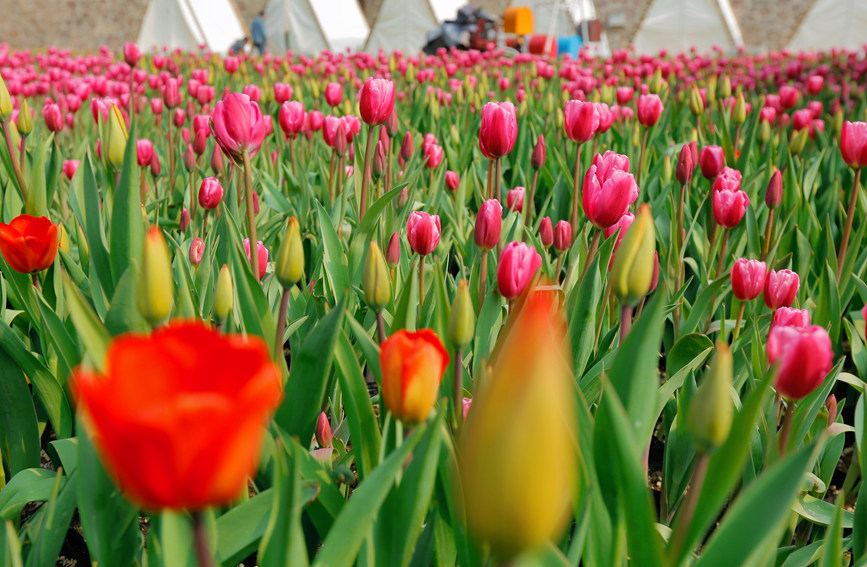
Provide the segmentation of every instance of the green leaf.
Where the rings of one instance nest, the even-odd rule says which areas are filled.
[[[77,287],[65,274],[63,280],[66,301],[69,308],[72,321],[78,334],[82,341],[83,346],[89,360],[96,370],[102,371],[104,367],[106,354],[110,340],[110,335],[96,314],[80,293]]]
[[[601,280],[598,268],[598,255],[590,265],[577,291],[577,297],[567,299],[567,305],[574,305],[569,320],[569,333],[573,355],[574,368],[576,376],[582,376],[593,349],[596,337],[596,312],[602,291]]]
[[[13,520],[17,521],[24,507],[30,502],[48,501],[56,483],[57,472],[38,468],[32,468],[21,471],[13,477],[0,492],[0,518],[7,520]]]
[[[262,538],[258,556],[259,567],[282,567],[286,565],[308,566],[308,554],[301,527],[301,512],[306,500],[302,500],[301,489],[301,480],[296,468],[288,466],[284,449],[279,442],[275,457],[273,503],[267,528]],[[290,451],[300,450],[298,446],[294,444],[286,448]]]
[[[844,516],[845,492],[839,492],[837,496],[837,501],[834,510],[833,520],[825,535],[822,557],[820,561],[820,567],[842,567],[842,560],[843,556],[842,547],[842,540],[844,525]]]
[[[129,134],[125,149],[123,165],[117,185],[115,189],[111,220],[110,241],[110,254],[111,270],[116,283],[134,260],[140,261],[144,242],[144,229],[140,198],[134,172],[136,164],[136,142],[134,129]]]
[[[4,368],[0,382],[0,448],[2,459],[9,471],[9,477],[13,477],[18,473],[26,469],[38,467],[40,463],[40,435],[36,412],[26,378],[19,368],[4,352],[0,350],[0,368]]]
[[[342,246],[330,217],[325,209],[317,201],[317,208],[320,228],[323,244],[323,251],[322,266],[324,274],[330,285],[332,291],[331,296],[335,302],[350,290],[350,283],[347,260]]]
[[[273,490],[269,489],[264,491],[252,498],[228,511],[217,519],[217,540],[216,559],[219,564],[228,567],[234,567],[256,549],[259,542],[265,533],[270,512],[274,504],[274,497]]]

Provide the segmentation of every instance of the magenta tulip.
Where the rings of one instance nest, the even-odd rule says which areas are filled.
[[[508,299],[513,299],[524,291],[542,264],[542,258],[535,249],[522,242],[510,242],[503,250],[498,265],[497,276],[498,288],[501,295]]]
[[[771,270],[766,277],[764,291],[763,295],[766,306],[771,309],[775,310],[781,307],[790,307],[794,301],[800,286],[800,282],[798,274],[788,269],[784,269],[779,271]]]
[[[655,94],[646,94],[639,97],[637,105],[637,112],[639,123],[646,127],[652,127],[657,123],[663,110],[663,104],[659,96]]]
[[[596,132],[600,124],[600,118],[599,113],[595,104],[591,102],[583,102],[579,100],[570,100],[566,102],[564,110],[564,128],[569,139],[580,144],[589,141]]]
[[[845,162],[852,168],[859,169],[867,165],[867,122],[855,122],[845,121],[842,127],[840,143],[840,151]]]
[[[789,400],[798,400],[804,398],[820,386],[832,368],[833,350],[828,333],[823,327],[812,326],[802,331],[790,326],[776,326],[770,330],[767,347],[769,364],[778,364],[775,386],[778,393]]]
[[[237,93],[231,93],[216,103],[212,116],[212,129],[216,140],[225,154],[237,161],[242,161],[244,154],[251,156],[258,152],[269,128],[268,124],[264,118],[258,104],[252,101],[248,95]]]
[[[762,293],[764,286],[767,268],[764,262],[756,260],[748,260],[744,258],[739,258],[734,264],[731,270],[731,283],[734,296],[741,301],[749,301],[755,299]]]
[[[616,223],[627,211],[629,205],[637,199],[639,189],[632,174],[628,172],[628,158],[613,152],[607,152],[601,156],[597,154],[594,158],[593,164],[589,167],[585,175],[582,196],[582,205],[585,214],[594,226],[601,229],[605,229]]]
[[[389,118],[394,110],[395,102],[395,84],[389,79],[369,78],[362,86],[358,94],[359,108],[362,120],[370,126],[384,124]]]
[[[474,232],[474,242],[481,250],[490,250],[496,247],[501,235],[503,208],[497,199],[488,199],[481,206],[476,217]]]
[[[203,179],[200,187],[198,197],[198,202],[204,209],[213,210],[218,206],[222,198],[224,190],[216,177],[210,177]]]
[[[510,153],[514,146],[517,135],[517,117],[514,105],[510,102],[487,102],[482,109],[482,116],[479,134],[480,143],[491,156],[498,158]]]
[[[441,227],[439,215],[431,215],[425,212],[417,211],[413,211],[409,217],[407,225],[407,239],[412,250],[421,256],[425,256],[434,251],[438,244],[440,239]]]
[[[261,280],[264,276],[266,271],[269,253],[262,241],[257,241],[257,255],[259,272],[257,275],[258,280]],[[251,261],[250,242],[249,238],[243,240],[244,249],[249,263]]]

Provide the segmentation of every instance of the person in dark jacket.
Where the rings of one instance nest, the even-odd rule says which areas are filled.
[[[264,17],[264,11],[260,11],[254,19],[252,23],[251,30],[252,40],[260,55],[264,54],[266,39]]]

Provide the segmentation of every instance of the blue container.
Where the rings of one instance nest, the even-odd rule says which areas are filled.
[[[568,36],[562,36],[557,38],[558,56],[563,56],[567,54],[574,58],[577,58],[581,47],[583,43],[581,36],[577,35],[572,35]]]

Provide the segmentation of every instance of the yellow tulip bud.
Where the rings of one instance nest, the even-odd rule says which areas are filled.
[[[844,114],[842,109],[839,109],[833,114],[831,122],[832,130],[836,133],[841,132],[844,119]]]
[[[704,110],[704,103],[702,99],[701,94],[697,85],[693,84],[690,91],[689,106],[691,113],[695,116],[701,115]]]
[[[77,240],[79,263],[86,272],[87,272],[89,264],[89,246],[85,235],[81,225],[76,223],[77,235]]]
[[[109,115],[109,120],[107,132],[107,139],[103,149],[107,156],[109,164],[117,170],[122,167],[128,134],[125,122],[119,108],[113,103]]]
[[[770,123],[768,121],[762,120],[759,126],[759,132],[758,136],[761,142],[766,143],[770,140],[772,134],[771,129]]]
[[[549,91],[546,95],[544,103],[544,110],[546,114],[550,114],[554,112],[555,107],[553,94]]]
[[[634,305],[647,294],[651,286],[655,264],[656,238],[655,226],[649,206],[645,203],[640,207],[639,212],[633,223],[626,232],[616,253],[609,280],[613,292],[623,305]]]
[[[724,99],[732,95],[732,91],[731,82],[730,78],[728,76],[724,76],[719,84],[719,93]]]
[[[27,99],[22,97],[18,116],[17,127],[19,133],[22,137],[26,137],[32,132],[33,126],[33,117]]]
[[[321,93],[320,85],[318,81],[312,81],[308,84],[310,85],[310,90],[311,94],[314,99],[318,99]]]
[[[638,123],[636,122],[633,129],[632,136],[632,144],[637,147],[641,144],[641,131]]]
[[[0,122],[4,122],[11,117],[13,110],[12,100],[9,92],[1,75],[0,77]]]
[[[430,113],[431,117],[434,121],[438,121],[440,117],[440,109],[439,104],[436,98],[433,98],[430,103]]]
[[[662,89],[662,77],[661,68],[657,67],[652,76],[651,80],[649,84],[649,89],[650,93],[655,94],[659,94]]]
[[[556,117],[555,121],[558,129],[563,129],[565,122],[565,117],[562,109],[557,107],[556,112]]]
[[[303,245],[300,233],[300,228],[297,220],[293,217],[289,219],[289,227],[286,235],[278,250],[275,260],[275,276],[284,288],[290,287],[296,284],[302,278],[305,260]]]
[[[152,227],[147,233],[144,244],[143,267],[141,278],[138,284],[138,307],[145,318],[153,327],[168,318],[171,313],[173,305],[173,282],[171,266],[171,260],[167,246],[161,231],[158,227]]]
[[[792,134],[789,145],[789,149],[792,155],[798,155],[805,148],[809,133],[808,128],[802,128],[802,129]]]
[[[706,90],[706,99],[707,103],[712,103],[716,101],[717,90],[718,82],[716,75],[713,75],[709,78]]]
[[[746,120],[746,104],[744,98],[743,93],[738,93],[732,114],[732,123],[738,125],[743,124]]]
[[[391,297],[391,285],[389,273],[381,250],[375,241],[371,241],[367,257],[364,265],[362,282],[365,300],[372,309],[377,312],[381,311],[388,303]]]
[[[233,282],[231,274],[225,263],[222,267],[218,276],[216,289],[214,297],[213,311],[218,321],[223,322],[232,310],[234,305],[234,299]]]
[[[475,398],[461,440],[461,454],[464,458],[460,470],[468,529],[478,539],[488,543],[494,555],[500,560],[509,560],[524,550],[561,537],[568,520],[577,459],[574,453],[574,387],[563,318],[559,312],[555,294],[533,291],[530,295],[500,349],[491,375]],[[538,445],[544,439],[544,449]]]
[[[448,339],[456,346],[461,348],[467,345],[474,338],[475,324],[475,314],[467,282],[462,279],[458,284],[458,288],[454,300],[452,304],[448,330]]]
[[[712,451],[723,443],[728,437],[733,418],[733,405],[730,392],[732,380],[732,357],[728,344],[719,341],[715,348],[715,354],[701,384],[696,391],[690,403],[687,418],[687,427],[694,438],[699,451],[705,453]]]
[[[670,183],[672,176],[673,171],[672,166],[672,160],[670,155],[665,155],[663,159],[663,175],[662,180],[664,184]]]
[[[58,223],[58,236],[59,248],[68,254],[70,253],[69,240],[68,233],[63,223]]]

